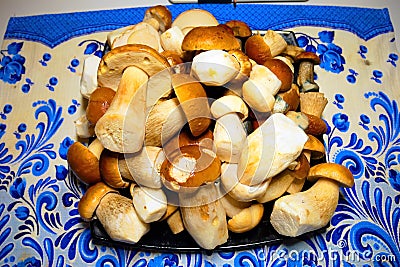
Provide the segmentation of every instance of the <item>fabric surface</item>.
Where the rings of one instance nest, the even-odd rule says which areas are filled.
[[[304,239],[300,238],[294,242],[264,246],[243,250],[212,253],[178,253],[152,252],[97,245],[93,244],[88,223],[81,221],[76,207],[85,189],[84,185],[69,175],[66,154],[68,148],[76,139],[74,121],[84,113],[85,102],[79,90],[83,61],[89,54],[101,57],[108,31],[142,21],[145,8],[137,8],[11,18],[0,51],[0,266],[400,266],[400,127],[399,54],[396,48],[393,29],[387,9],[378,9],[339,7],[240,4],[235,8],[231,5],[205,5],[174,5],[169,7],[174,17],[186,9],[201,8],[208,10],[222,23],[232,19],[244,20],[253,29],[289,30],[294,32],[299,46],[318,54],[322,63],[315,68],[317,82],[329,101],[323,116],[329,127],[325,139],[328,161],[343,164],[351,170],[356,180],[353,188],[342,189],[340,201],[328,228],[323,232]]]

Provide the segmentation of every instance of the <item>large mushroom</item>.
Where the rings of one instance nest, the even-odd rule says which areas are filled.
[[[115,189],[113,189],[102,182],[99,182],[91,186],[90,186],[82,197],[78,204],[78,211],[82,219],[88,221],[92,220],[95,217],[97,217],[107,233],[113,240],[131,243],[137,243],[141,238],[145,234],[150,230],[150,225],[141,221],[136,212],[132,203],[132,200],[119,194]]]
[[[349,169],[342,165],[335,163],[320,163],[310,168],[308,179],[312,182],[317,181],[308,190],[289,195],[284,196],[278,199],[274,204],[273,210],[271,214],[270,221],[275,230],[282,235],[294,237],[312,231],[322,228],[328,224],[337,206],[339,197],[339,187],[352,187],[354,184],[354,178]]]

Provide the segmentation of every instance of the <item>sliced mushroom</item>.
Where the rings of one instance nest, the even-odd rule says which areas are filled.
[[[210,184],[210,185],[202,187],[194,193],[179,193],[180,210],[185,228],[200,247],[210,250],[226,242],[228,238],[228,230],[225,211],[222,205],[218,199],[216,199],[217,191],[215,184]]]
[[[206,10],[195,8],[194,9],[190,9],[182,12],[174,19],[172,23],[172,27],[176,26],[177,27],[181,29],[181,30],[186,29],[185,33],[196,27],[203,26],[215,26],[219,24],[219,23],[213,14],[212,14]]]
[[[281,60],[279,59],[273,58],[269,58],[264,61],[263,65],[265,66],[277,76],[281,82],[281,85],[279,89],[280,92],[284,92],[290,89],[292,86],[294,78],[294,74],[288,65]]]
[[[85,194],[78,203],[78,209],[79,213],[84,220],[91,220],[95,216],[97,217],[111,239],[130,243],[137,243],[141,238],[145,234],[150,230],[150,225],[141,221],[136,212],[130,199],[119,194],[114,190],[103,183],[99,182],[89,187]]]
[[[273,210],[271,214],[270,221],[275,230],[282,235],[294,237],[326,226],[333,215],[338,203],[340,186],[351,187],[354,185],[354,178],[351,172],[345,166],[334,163],[323,163],[313,166],[310,170],[308,179],[311,181],[317,180],[313,186],[308,190],[279,198],[274,204]]]
[[[181,57],[183,57],[183,52],[182,48],[181,48],[184,37],[184,35],[181,30],[176,26],[174,26],[162,33],[160,37],[162,48],[167,51],[172,51],[176,53]]]
[[[154,222],[160,220],[167,210],[167,198],[164,192],[160,187],[159,189],[144,187],[146,186],[135,186],[131,191],[133,205],[137,213],[143,222],[148,223]]]
[[[97,56],[93,55],[89,55],[91,56],[86,57],[83,64],[81,80],[80,81],[80,92],[83,97],[87,99],[89,99],[90,96],[93,91],[98,87],[97,78],[97,70],[101,59]]]
[[[74,142],[69,148],[67,154],[67,161],[71,169],[78,178],[78,179],[87,184],[93,184],[101,181],[101,178],[99,168],[99,159],[102,152],[104,148],[98,139],[96,139],[87,147],[79,142]]]
[[[113,48],[117,47],[118,46],[129,44],[139,44],[146,45],[154,49],[159,52],[162,52],[163,50],[161,43],[160,36],[158,32],[153,26],[148,23],[144,22],[139,22],[141,23],[136,24],[132,31],[129,34],[128,38],[126,39],[126,43],[114,44]]]
[[[167,222],[167,223],[173,234],[177,234],[182,232],[185,230],[180,210],[176,210],[172,215],[168,217]]]
[[[240,158],[238,165],[238,176],[241,183],[250,185],[259,184],[287,168],[301,153],[304,145],[308,138],[306,134],[290,119],[281,113],[273,114],[253,132],[247,137],[247,141]]]
[[[263,35],[259,34],[255,34],[248,38],[245,43],[245,48],[246,54],[258,64],[263,64],[267,58],[272,58],[278,55],[285,50],[287,46],[286,42],[280,34],[273,30],[269,30]]]

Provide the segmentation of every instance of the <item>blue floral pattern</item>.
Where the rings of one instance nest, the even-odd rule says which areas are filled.
[[[316,52],[321,61],[317,76],[322,91],[327,81],[334,80],[345,86],[330,89],[326,92],[329,99],[325,121],[328,127],[325,137],[327,160],[345,165],[351,170],[356,179],[356,187],[341,190],[342,196],[330,225],[325,231],[314,235],[310,238],[300,238],[296,244],[278,244],[239,251],[215,252],[211,256],[201,253],[155,253],[93,244],[88,223],[80,219],[77,204],[87,188],[70,174],[66,161],[68,148],[76,140],[72,126],[73,121],[83,113],[83,101],[79,94],[79,88],[69,88],[69,81],[79,84],[79,74],[86,56],[94,55],[99,57],[103,55],[105,35],[90,34],[69,40],[71,51],[56,52],[58,47],[45,47],[32,58],[24,49],[35,42],[10,40],[5,42],[4,47],[0,52],[0,90],[28,100],[23,103],[2,97],[0,103],[0,265],[6,267],[33,266],[55,266],[59,267],[82,266],[221,266],[225,267],[246,266],[400,266],[400,115],[397,88],[388,88],[390,75],[398,69],[398,51],[387,51],[382,61],[364,70],[355,65],[353,59],[368,62],[375,49],[367,40],[362,40],[351,52],[340,40],[341,29],[330,28],[326,25],[319,25],[327,28],[307,31],[293,28],[299,44],[304,50]],[[24,105],[27,111],[22,120],[15,120],[20,105]],[[353,109],[354,97],[360,102],[367,103],[367,109]],[[43,78],[33,74],[38,70],[43,72]],[[56,62],[63,58],[62,65]],[[59,66],[56,70],[52,64]]]

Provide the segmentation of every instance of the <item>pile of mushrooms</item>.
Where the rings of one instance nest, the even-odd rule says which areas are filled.
[[[90,141],[88,146],[78,140],[69,148],[67,158],[71,171],[89,187],[77,206],[81,217],[88,222],[97,217],[112,240],[136,243],[150,230],[152,222],[165,220],[174,235],[186,230],[203,249],[211,250],[228,241],[229,232],[244,233],[258,226],[264,215],[264,203],[274,202],[270,223],[279,234],[294,237],[327,226],[337,206],[340,186],[352,187],[355,179],[346,167],[333,163],[320,163],[326,154],[321,138],[327,129],[321,115],[328,101],[313,79],[314,65],[319,64],[318,56],[287,43],[279,32],[271,30],[259,32],[250,29],[244,21],[232,20],[222,25],[209,11],[198,9],[185,10],[173,20],[167,7],[158,5],[147,9],[142,22],[110,32],[107,39],[110,50],[99,60],[89,56],[85,61],[81,83],[81,95],[88,99],[86,112],[75,124],[78,137]]]

